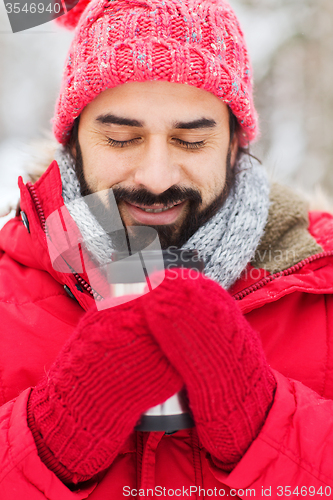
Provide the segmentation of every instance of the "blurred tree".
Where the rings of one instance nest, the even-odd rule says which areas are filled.
[[[320,183],[333,195],[333,15],[333,0],[231,0],[231,3],[239,12],[246,36],[249,40],[255,68],[255,88],[256,104],[260,114],[262,137],[255,150],[273,172],[274,176],[287,182],[311,190],[315,184]]]

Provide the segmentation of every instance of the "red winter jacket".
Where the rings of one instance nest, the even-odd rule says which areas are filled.
[[[309,230],[323,249],[324,253],[313,256],[277,276],[269,276],[264,270],[255,270],[252,276],[238,281],[233,288],[232,293],[249,322],[260,333],[267,357],[275,373],[278,385],[273,406],[259,435],[234,470],[228,474],[219,469],[199,442],[195,429],[180,431],[172,435],[133,432],[109,470],[95,482],[85,483],[73,491],[62,483],[39,459],[34,442],[26,421],[26,405],[30,391],[52,364],[62,346],[84,313],[94,302],[89,292],[80,286],[73,275],[57,273],[52,267],[48,255],[43,227],[46,217],[62,205],[60,175],[55,161],[34,186],[21,186],[21,208],[27,219],[26,225],[17,217],[6,224],[0,234],[0,312],[1,324],[0,349],[0,500],[71,500],[88,498],[94,500],[121,499],[131,496],[152,496],[151,488],[160,497],[201,498],[231,496],[242,498],[269,496],[273,498],[301,496],[319,498],[333,498],[333,217],[325,213],[311,213]]]

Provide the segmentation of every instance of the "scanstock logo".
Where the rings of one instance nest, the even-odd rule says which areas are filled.
[[[7,12],[13,34],[43,24],[44,24],[57,18],[63,15],[73,8],[77,4],[79,0],[18,0],[4,0],[5,7]]]

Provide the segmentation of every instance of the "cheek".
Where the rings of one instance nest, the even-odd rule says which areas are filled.
[[[98,190],[111,188],[114,185],[127,180],[131,174],[131,166],[133,161],[129,155],[125,153],[120,155],[110,149],[103,148],[99,150],[96,148],[87,155],[87,159],[83,158],[83,166],[84,174],[89,185],[93,185]]]
[[[196,187],[200,189],[202,196],[210,201],[221,192],[224,186],[226,178],[226,165],[217,155],[216,157],[204,158],[192,169],[191,176],[191,181]]]

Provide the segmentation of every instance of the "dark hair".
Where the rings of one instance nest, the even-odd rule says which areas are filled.
[[[74,121],[74,123],[71,131],[69,140],[66,145],[67,150],[72,154],[73,148],[76,147],[76,146],[78,142],[78,131],[80,118],[80,114]]]
[[[230,144],[235,134],[239,135],[241,131],[241,127],[236,117],[230,108],[231,107],[228,107],[229,113],[229,120],[230,140]],[[245,147],[238,146],[237,159],[238,161],[243,155],[247,155],[252,158],[253,158],[259,162],[261,165],[261,161],[250,152],[250,146],[249,144]]]

